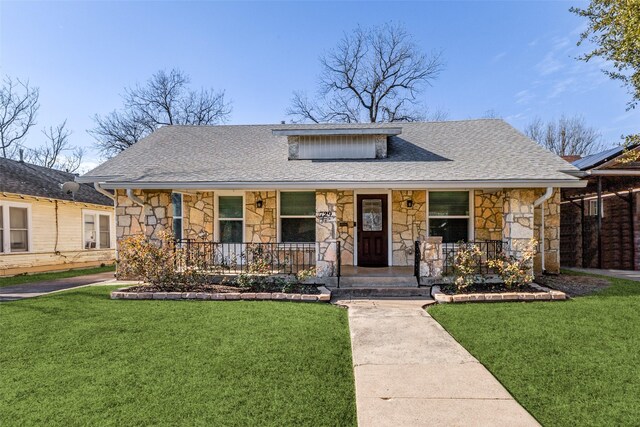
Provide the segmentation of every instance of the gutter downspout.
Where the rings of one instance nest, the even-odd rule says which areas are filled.
[[[101,187],[99,182],[95,182],[94,185],[95,190],[109,198],[115,201],[115,196],[107,191]]]
[[[142,207],[144,207],[144,201],[137,196],[133,194],[133,189],[127,189],[126,192],[128,198],[136,204]]]
[[[553,187],[547,187],[546,192],[539,198],[533,204],[534,208],[540,205],[541,211],[541,217],[540,236],[541,258],[541,268],[543,275],[546,271],[545,266],[545,224],[544,220],[545,216],[544,205],[542,204],[551,197],[553,193]]]

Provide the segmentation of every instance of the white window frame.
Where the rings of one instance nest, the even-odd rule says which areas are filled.
[[[184,193],[177,191],[172,191],[170,197],[170,209],[171,219],[171,226],[173,237],[176,238],[176,235],[173,221],[180,218],[182,227],[181,232],[181,239],[185,239],[184,230],[185,232],[184,221]],[[181,210],[179,216],[174,216],[173,194],[179,194],[181,197]]]
[[[216,191],[215,194],[214,219],[214,242],[220,242],[220,220],[231,220],[242,221],[242,243],[246,243],[246,228],[245,224],[246,208],[246,199],[244,191],[230,190],[224,191]],[[220,218],[219,213],[219,199],[221,195],[222,197],[229,196],[242,196],[242,218]]]
[[[32,232],[32,220],[31,203],[26,203],[7,201],[0,201],[0,209],[3,209],[3,224],[2,228],[3,238],[3,246],[1,254],[24,254],[31,253],[33,249]],[[10,235],[10,222],[9,213],[10,207],[21,208],[27,208],[27,251],[18,251],[12,252],[11,250]]]
[[[587,200],[588,204],[587,205],[587,213],[586,211],[587,216],[596,217],[599,215],[597,214],[598,208],[598,200],[596,199],[590,199],[592,200]],[[604,201],[603,199],[600,205],[600,210],[601,218],[605,217],[604,216]]]
[[[115,241],[114,224],[113,215],[111,212],[98,210],[82,209],[82,215],[81,219],[82,223],[82,235],[81,242],[82,250],[90,251],[97,250],[113,250],[115,247]],[[96,248],[86,248],[85,235],[85,215],[94,215],[94,223],[96,227]],[[100,248],[100,231],[99,216],[101,215],[109,217],[109,248]]]
[[[427,190],[426,199],[426,210],[425,214],[426,220],[426,232],[427,236],[430,236],[430,228],[429,223],[430,219],[468,219],[468,232],[467,241],[475,241],[475,235],[474,224],[475,220],[474,199],[475,191],[464,189],[459,190],[455,189],[433,189]],[[468,210],[469,214],[465,216],[463,215],[449,215],[445,216],[437,215],[431,216],[429,203],[430,201],[430,192],[467,192],[469,195],[469,206]]]
[[[277,206],[276,210],[277,222],[276,226],[277,230],[277,242],[280,243],[316,243],[317,239],[317,235],[313,242],[282,242],[282,225],[281,218],[297,218],[316,219],[316,213],[314,208],[314,215],[281,215],[281,194],[286,192],[291,193],[295,193],[308,192],[316,194],[316,190],[281,190],[277,192],[277,201],[276,199]]]

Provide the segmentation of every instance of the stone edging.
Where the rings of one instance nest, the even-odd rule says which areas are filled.
[[[477,293],[469,294],[449,295],[442,292],[440,286],[434,285],[431,289],[431,294],[435,301],[439,303],[483,302],[513,301],[564,300],[568,299],[567,295],[563,292],[547,288],[531,282],[530,286],[541,291],[540,293],[524,292],[487,293]]]
[[[331,291],[323,286],[319,286],[320,294],[275,293],[251,293],[247,292],[241,293],[218,293],[196,292],[128,292],[129,287],[121,288],[116,290],[111,293],[111,299],[164,300],[277,300],[290,301],[313,302],[329,302],[331,297]]]

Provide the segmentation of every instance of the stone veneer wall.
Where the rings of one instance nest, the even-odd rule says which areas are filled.
[[[426,190],[393,190],[392,193],[392,260],[394,266],[410,266],[414,264],[415,241],[420,240],[426,237]],[[413,205],[411,208],[407,207],[407,200],[413,200]]]
[[[245,239],[247,242],[260,243],[275,243],[277,240],[277,202],[276,191],[259,191],[257,192],[245,192]],[[261,199],[263,203],[262,208],[256,208],[256,201]]]
[[[142,199],[145,203],[144,208],[136,204],[127,197],[125,190],[116,190],[116,236],[118,240],[126,236],[143,233],[153,239],[160,239],[160,231],[171,231],[172,225],[172,213],[170,207],[170,191],[157,191],[153,190],[149,191],[135,190],[134,194]]]
[[[213,237],[214,227],[214,192],[198,192],[194,193],[183,193],[183,238],[211,241]],[[173,212],[173,207],[171,206],[169,211]]]
[[[316,265],[317,277],[329,277],[335,275],[336,261],[337,220],[337,200],[338,192],[335,190],[316,190],[316,212],[328,212],[330,217],[326,219],[318,216],[316,220],[316,238],[317,244]]]
[[[544,203],[545,217],[545,270],[550,273],[560,273],[560,209],[561,195],[559,189],[555,189],[551,198]],[[534,233],[534,238],[540,242],[541,208],[539,207],[535,209],[534,222],[535,226]],[[541,272],[541,255],[539,252],[534,259],[534,269],[537,273]],[[542,195],[544,191],[540,191],[537,197]]]
[[[354,210],[354,191],[337,191],[336,212],[336,220],[338,224],[337,231],[337,238],[341,243],[341,261],[342,265],[353,265],[354,257],[354,231],[355,227]],[[346,225],[341,225],[341,223],[346,223]]]
[[[506,243],[506,252],[511,255],[519,256],[528,243],[533,238],[534,220],[534,212],[533,203],[536,198],[536,191],[532,189],[505,189],[503,201],[503,239]]]
[[[474,240],[502,240],[503,207],[504,199],[503,201],[504,194],[501,190],[493,192],[489,192],[481,190],[475,190],[474,195],[474,225],[475,233]]]

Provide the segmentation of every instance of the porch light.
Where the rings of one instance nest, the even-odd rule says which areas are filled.
[[[413,206],[413,202],[410,198],[409,201],[408,199],[406,203],[407,207],[408,208],[412,208]]]
[[[261,208],[263,207],[263,201],[262,199],[258,199],[257,201],[256,199],[256,208],[260,209]]]

